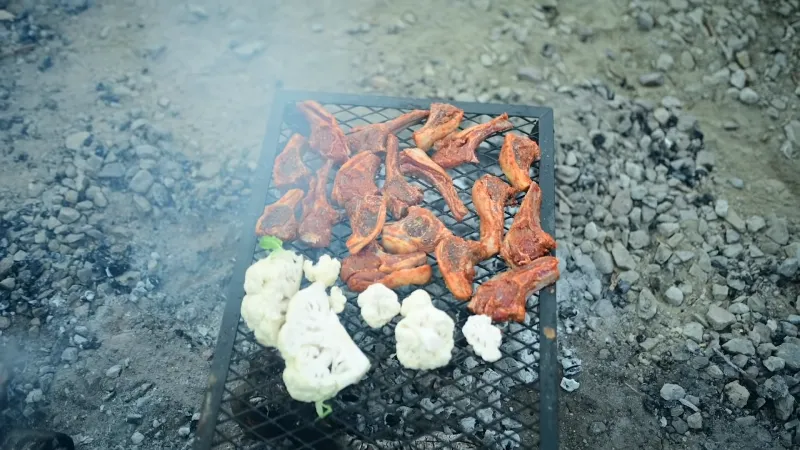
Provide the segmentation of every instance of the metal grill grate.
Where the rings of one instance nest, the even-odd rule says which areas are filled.
[[[365,380],[340,392],[332,401],[334,413],[324,420],[317,420],[313,404],[294,402],[286,393],[281,377],[283,363],[275,350],[259,346],[239,316],[244,271],[254,260],[265,256],[249,233],[238,257],[214,359],[196,447],[203,450],[276,449],[476,449],[557,448],[557,423],[556,312],[554,287],[529,299],[526,323],[503,325],[502,359],[494,363],[484,363],[468,346],[460,330],[470,313],[466,309],[467,303],[455,300],[444,285],[434,257],[428,256],[435,274],[424,289],[430,293],[437,307],[447,312],[456,322],[455,346],[451,363],[435,371],[414,371],[402,368],[393,356],[396,319],[378,331],[368,327],[360,317],[354,294],[345,289],[349,304],[338,317],[373,365]],[[250,233],[264,205],[276,201],[283,192],[273,188],[268,180],[274,157],[294,132],[308,136],[308,125],[295,109],[295,102],[314,98],[335,114],[345,132],[355,126],[386,121],[412,109],[427,109],[431,101],[282,91],[276,97],[258,171],[266,177],[256,182],[248,227],[244,232]],[[532,171],[543,190],[542,223],[546,231],[554,233],[552,110],[522,106],[453,103],[465,110],[463,129],[507,111],[516,133],[524,134],[539,142],[543,157]],[[497,161],[503,138],[503,133],[489,138],[478,150],[480,164],[466,164],[450,170],[456,189],[470,212],[460,223],[455,221],[437,191],[425,181],[408,178],[425,192],[423,206],[435,212],[455,234],[471,240],[479,240],[479,222],[470,198],[473,182],[486,172],[503,177]],[[341,259],[348,255],[345,242],[351,231],[346,221],[334,226],[332,244],[326,249],[311,249],[298,242],[286,246],[312,260],[326,253]],[[479,284],[507,268],[499,256],[479,263],[474,281]],[[419,124],[397,134],[402,148],[414,146],[410,136]],[[307,152],[306,163],[313,169],[322,164],[315,152]],[[506,208],[506,229],[510,226],[517,208]],[[397,290],[401,300],[416,288],[410,287]]]

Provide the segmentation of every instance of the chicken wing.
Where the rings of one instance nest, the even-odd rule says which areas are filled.
[[[340,215],[329,203],[326,190],[328,176],[333,164],[333,160],[328,160],[321,167],[316,178],[311,180],[308,192],[302,203],[302,215],[298,232],[301,241],[314,248],[320,248],[327,247],[330,243],[333,225],[341,219]]]
[[[528,189],[532,181],[529,174],[531,165],[541,158],[541,151],[537,143],[526,137],[510,133],[505,136],[504,142],[499,155],[499,164],[503,172],[509,180],[511,184],[517,192],[524,191]]]
[[[319,153],[328,160],[332,160],[337,163],[343,163],[349,158],[350,154],[346,138],[337,121],[333,115],[323,108],[325,107],[314,101],[305,101],[297,105],[298,110],[304,115],[309,123],[311,130],[309,141],[310,147]]]
[[[348,202],[346,208],[349,217],[352,233],[346,242],[346,245],[351,254],[357,253],[370,243],[376,239],[383,229],[386,217],[386,201],[385,197],[378,195],[366,195],[368,196],[354,198]]]
[[[388,135],[386,142],[385,179],[383,190],[384,196],[387,196],[387,207],[389,211],[395,219],[399,219],[405,216],[409,206],[416,205],[422,202],[423,198],[422,191],[418,188],[409,184],[400,170],[399,157],[399,148],[398,138],[394,135]]]
[[[381,161],[380,157],[373,153],[366,152],[356,155],[341,166],[335,177],[331,198],[334,202],[340,206],[345,207],[347,203],[354,198],[360,198],[371,195],[379,195],[379,190],[375,181],[375,177],[380,165]]]
[[[435,144],[436,152],[432,157],[433,161],[445,169],[453,168],[465,163],[477,163],[478,159],[475,152],[480,143],[493,134],[509,130],[513,128],[513,124],[508,120],[508,115],[504,112],[503,114],[485,123],[474,126],[447,136]]]
[[[356,154],[364,151],[377,152],[386,152],[386,138],[428,117],[429,110],[413,110],[396,118],[380,123],[354,127],[346,137],[351,153]]]
[[[304,163],[302,159],[307,147],[307,140],[302,136],[298,134],[293,134],[286,144],[282,152],[275,158],[272,173],[272,182],[275,187],[279,188],[283,188],[296,185],[302,180],[308,177],[311,173]]]
[[[541,190],[537,183],[531,182],[530,186],[511,227],[504,239],[500,251],[501,255],[508,265],[512,267],[517,267],[526,265],[556,248],[556,240],[541,228],[540,219],[540,211],[542,199]]]
[[[302,190],[298,189],[293,189],[288,191],[277,201],[270,205],[266,206],[256,225],[255,231],[257,236],[264,236],[269,235],[274,236],[284,241],[292,241],[297,237],[298,227],[298,222],[295,215],[295,210],[302,199],[304,194]]]
[[[388,255],[377,243],[373,242],[367,245],[360,253],[348,255],[342,262],[340,277],[347,285],[349,289],[355,292],[360,292],[364,290],[370,285],[377,283],[381,283],[392,289],[408,285],[415,285],[426,284],[432,276],[432,268],[427,263],[427,257],[426,253],[419,252],[402,255]]]
[[[465,240],[457,236],[449,236],[442,239],[436,247],[435,254],[441,273],[446,285],[456,299],[466,301],[472,296],[473,288],[473,280],[476,272],[474,266],[483,259],[483,248],[479,242]]]
[[[432,253],[438,243],[444,238],[453,234],[432,212],[422,207],[413,206],[408,209],[408,215],[400,221],[387,224],[383,227],[382,242],[387,251],[396,254],[404,254],[418,252]]]
[[[511,320],[518,322],[523,322],[525,318],[527,298],[532,294],[557,281],[559,277],[558,258],[547,256],[538,259],[525,266],[503,272],[479,286],[474,296],[468,305],[468,309],[475,314],[490,316],[494,322],[503,322]]]
[[[457,129],[464,115],[464,111],[452,105],[440,103],[432,103],[430,109],[430,114],[426,123],[423,127],[413,133],[413,138],[417,147],[425,151],[429,150],[435,142],[445,137]]]
[[[448,207],[456,220],[460,221],[468,214],[468,210],[459,197],[451,178],[442,168],[431,160],[424,151],[417,148],[411,148],[405,150],[400,153],[400,168],[402,173],[411,175],[425,179],[434,185],[441,194]]]
[[[480,219],[480,239],[484,252],[484,258],[488,258],[499,253],[503,237],[505,217],[504,210],[506,204],[513,191],[511,187],[497,177],[487,174],[478,179],[473,186],[472,197],[476,212]]]

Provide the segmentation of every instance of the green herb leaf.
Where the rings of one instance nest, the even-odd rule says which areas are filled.
[[[315,408],[319,419],[323,419],[332,414],[333,410],[332,406],[322,401],[317,401],[319,402],[315,402]]]
[[[259,242],[259,246],[263,249],[267,251],[274,251],[282,249],[282,241],[278,238],[274,236],[263,236]]]

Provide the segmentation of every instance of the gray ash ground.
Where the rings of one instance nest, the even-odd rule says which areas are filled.
[[[559,286],[562,357],[572,392],[561,392],[562,448],[792,448],[800,444],[797,398],[800,388],[798,187],[798,5],[796,1],[750,2],[683,0],[622,2],[454,0],[444,5],[423,2],[413,5],[352,0],[346,4],[237,2],[234,6],[210,0],[181,3],[0,0],[0,385],[0,426],[44,427],[69,433],[81,449],[190,449],[223,303],[222,288],[230,275],[243,206],[247,201],[272,87],[279,81],[292,88],[551,105],[556,113],[559,254],[564,271]]]

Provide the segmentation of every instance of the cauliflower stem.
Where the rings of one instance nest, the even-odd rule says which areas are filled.
[[[333,407],[323,401],[316,401],[315,404],[315,408],[319,419],[323,419],[330,415],[333,411]]]

